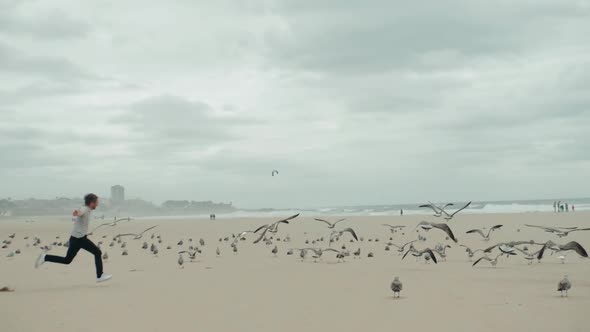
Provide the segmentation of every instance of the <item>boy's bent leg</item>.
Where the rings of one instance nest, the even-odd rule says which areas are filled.
[[[80,240],[82,240],[81,244],[81,248],[93,254],[95,259],[95,263],[96,271],[97,278],[100,278],[102,276],[103,272],[102,257],[101,258],[102,253],[100,249],[90,240],[86,237],[85,237]]]
[[[65,257],[58,256],[52,255],[45,255],[44,261],[46,262],[50,262],[64,264],[70,264],[80,249],[80,239],[78,239],[71,237],[69,243],[69,245],[67,253]]]

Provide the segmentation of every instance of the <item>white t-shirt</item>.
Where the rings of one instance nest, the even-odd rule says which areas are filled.
[[[74,226],[70,236],[77,238],[81,238],[87,235],[92,210],[86,206],[82,206],[78,211],[78,217],[74,219]]]

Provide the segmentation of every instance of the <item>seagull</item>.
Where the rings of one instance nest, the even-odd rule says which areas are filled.
[[[585,231],[590,230],[590,228],[567,227],[548,227],[533,225],[525,224],[525,226],[543,229],[545,232],[552,233],[556,234],[559,237],[564,237],[568,235],[569,233],[577,231]]]
[[[253,231],[243,231],[238,234],[238,235],[234,237],[234,239],[231,244],[231,246],[233,246],[237,244],[237,242],[241,240],[246,234],[251,233],[256,233]]]
[[[586,251],[578,242],[574,241],[569,242],[563,245],[557,244],[551,241],[547,241],[543,246],[541,250],[538,252],[537,259],[542,260],[545,249],[550,249],[557,252],[568,251],[572,250],[579,254],[581,257],[588,258],[588,255]]]
[[[521,249],[518,247],[513,247],[516,251],[520,252],[527,261],[528,259],[528,263],[530,266],[533,262],[533,260],[537,258],[537,256],[541,249],[538,251],[534,253],[530,253],[523,249]]]
[[[117,219],[116,217],[115,217],[113,222],[109,222],[101,224],[96,227],[90,232],[89,231],[88,235],[91,235],[98,229],[105,226],[109,226],[111,227],[116,226],[119,222],[124,221],[130,221],[132,220],[130,217]]]
[[[272,176],[274,177],[274,176],[279,174],[278,170],[273,170],[271,173]]]
[[[275,222],[271,224],[262,225],[255,230],[254,233],[258,233],[259,231],[263,230],[259,238],[254,241],[253,243],[255,244],[261,241],[264,237],[267,232],[275,233],[278,231],[278,227],[280,223],[289,224],[290,220],[294,219],[299,216],[299,213],[284,219]]]
[[[563,279],[558,283],[557,292],[558,290],[563,298],[564,294],[566,298],[568,294],[568,291],[571,287],[571,283],[569,280],[567,275],[565,275]]]
[[[181,251],[177,253],[180,255],[184,253],[187,253],[189,255],[189,259],[190,259],[192,263],[196,258],[197,251]]]
[[[398,298],[399,298],[401,290],[403,289],[403,285],[401,281],[400,282],[399,277],[394,277],[394,279],[390,287],[394,294],[394,298],[396,297],[396,293]]]
[[[180,268],[183,268],[184,261],[182,256],[183,255],[179,253],[179,256],[177,262]]]
[[[514,241],[497,243],[497,244],[487,248],[484,251],[484,253],[489,253],[495,248],[500,246],[507,247],[514,247],[516,246],[525,244],[528,245],[538,244],[531,240],[527,241]]]
[[[455,204],[451,203],[448,203],[446,204],[442,207],[440,207],[430,202],[428,203],[430,204],[424,204],[419,206],[419,208],[429,208],[433,210],[435,214],[434,215],[435,217],[439,217],[441,216],[443,212],[446,214],[446,212],[444,212],[444,209],[449,206],[453,206]]]
[[[345,233],[350,233],[355,240],[358,241],[358,239],[357,235],[353,229],[351,228],[345,228],[345,229],[338,231],[333,231],[331,235],[330,236],[330,244],[333,242],[335,238],[339,238],[341,236]]]
[[[336,252],[336,257],[340,263],[341,260],[342,261],[344,261],[344,259],[347,255],[346,252],[337,250],[332,248],[329,248],[321,250],[323,252],[327,251],[331,251]],[[321,257],[321,254],[320,254],[318,258]],[[317,253],[316,254],[317,256]]]
[[[131,233],[119,234],[114,237],[120,239],[120,237],[129,236],[134,236],[134,240],[141,239],[143,236],[143,234],[152,229],[158,226],[153,226],[151,227],[146,229],[140,233],[138,234]]]
[[[345,218],[343,218],[338,220],[333,223],[331,223],[328,221],[323,219],[317,218],[313,219],[327,224],[329,229],[333,229],[336,225],[336,224],[345,220],[347,219]]]
[[[398,248],[398,253],[399,251],[400,255],[405,252],[405,248],[407,245],[411,245],[418,240],[414,240],[409,242],[408,242],[402,245],[403,246],[399,246],[397,245],[392,243],[392,245]]]
[[[446,253],[446,249],[452,247],[449,245],[445,245],[438,243],[435,247],[435,251],[440,255],[444,262],[445,261],[447,256]]]
[[[446,211],[445,212],[445,208],[449,206],[453,206],[455,204],[449,203],[447,204],[442,207],[439,207],[431,203],[429,204],[420,205],[419,207],[422,208],[426,208],[426,207],[430,208],[435,212],[434,216],[439,217],[443,215],[444,213],[444,219],[448,221],[449,220],[450,220],[457,214],[468,207],[469,207],[472,202],[470,200],[468,203],[454,212],[450,214]]]
[[[473,266],[474,266],[480,262],[480,261],[485,260],[489,261],[493,267],[496,267],[498,260],[498,258],[505,254],[506,253],[500,253],[493,259],[492,259],[487,256],[483,256],[476,260],[472,265]],[[516,255],[515,253],[511,253],[507,255]]]
[[[300,255],[299,255],[301,259],[301,261],[303,261],[307,255],[308,250],[311,250],[308,248],[302,248],[298,249],[294,249],[294,250],[298,250],[300,253]]]
[[[485,233],[481,230],[479,229],[473,229],[466,232],[466,234],[476,233],[481,235],[484,241],[489,241],[491,232],[495,231],[495,230],[500,228],[504,225],[495,225],[488,230],[487,234],[483,234]]]
[[[448,225],[443,223],[434,223],[426,221],[421,221],[415,228],[420,227],[425,230],[427,231],[433,228],[436,228],[441,230],[445,232],[454,242],[458,242],[452,231]]]
[[[414,256],[419,257],[420,257],[425,254],[427,254],[430,259],[436,264],[437,264],[437,261],[436,257],[431,249],[427,248],[424,249],[420,251],[416,250],[412,245],[407,252],[403,255],[402,260],[411,252]]]
[[[273,253],[276,258],[278,251],[278,247],[275,245],[271,252]]]
[[[382,226],[389,227],[389,228],[391,232],[391,233],[395,233],[398,229],[401,229],[405,227],[405,226],[400,225],[396,225],[382,224]]]
[[[474,255],[474,254],[478,252],[478,251],[482,251],[483,253],[483,250],[481,249],[472,250],[472,249],[464,245],[461,245],[459,246],[463,247],[467,249],[465,251],[467,252],[470,262]]]

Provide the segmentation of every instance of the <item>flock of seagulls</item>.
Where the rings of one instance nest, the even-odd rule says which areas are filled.
[[[470,206],[471,201],[452,212],[446,211],[455,204],[449,203],[440,206],[432,203],[420,205],[421,208],[429,208],[434,212],[433,217],[439,218],[445,222],[420,221],[414,228],[414,232],[406,232],[407,225],[381,224],[387,231],[390,240],[383,241],[384,251],[397,251],[403,261],[410,254],[418,261],[437,264],[445,262],[451,245],[457,244],[465,250],[469,262],[475,260],[471,265],[475,267],[487,262],[492,267],[496,267],[501,259],[509,259],[514,256],[521,256],[531,265],[535,260],[540,262],[549,252],[558,256],[564,264],[567,253],[573,252],[586,259],[589,255],[580,243],[573,241],[562,244],[551,241],[539,242],[531,240],[500,242],[485,248],[473,248],[461,243],[451,228],[453,217]],[[226,244],[234,255],[238,255],[240,247],[246,245],[268,246],[269,253],[276,257],[283,253],[289,256],[298,256],[302,262],[311,257],[315,263],[323,261],[326,256],[335,258],[337,263],[345,262],[347,258],[359,259],[375,257],[375,252],[364,250],[362,242],[380,243],[381,238],[363,238],[352,226],[338,228],[346,219],[331,221],[319,218],[312,219],[326,227],[324,235],[320,232],[312,236],[306,232],[303,247],[293,243],[288,234],[282,236],[284,230],[301,215],[295,214],[286,218],[262,225],[252,230],[244,230],[218,239],[219,244],[215,249],[215,257],[221,257]],[[158,230],[155,225],[138,232],[121,233],[109,236],[105,234],[97,243],[99,247],[107,244],[111,251],[119,249],[122,256],[130,255],[129,249],[133,249],[135,241],[139,241],[137,247],[147,254],[159,258],[160,247],[165,247],[169,251],[176,249],[178,267],[184,269],[187,262],[196,262],[206,247],[205,239],[194,240],[186,237],[165,244],[162,236],[153,232]],[[45,243],[38,237],[25,237],[27,247],[36,247],[48,252],[55,246],[68,246],[67,242],[59,242],[59,236],[53,242]],[[590,230],[590,228],[564,227],[525,226],[538,228],[562,238],[573,232]],[[493,234],[505,226],[499,224],[486,228],[468,230],[465,234],[478,235],[484,243],[490,241]],[[100,224],[92,230],[91,234],[102,228],[113,228],[123,221],[131,221],[131,218],[115,218],[110,222]],[[426,245],[430,230],[439,231],[445,241]],[[395,298],[398,298],[403,287],[399,277],[395,277],[390,286]],[[562,296],[566,296],[572,284],[566,276],[557,286]],[[11,234],[2,243],[2,249],[10,249],[16,234]],[[18,249],[5,254],[10,258],[16,257],[22,251]],[[394,243],[394,236],[406,237],[406,241]],[[109,253],[103,249],[103,260],[109,261]],[[130,239],[129,247],[125,239]]]

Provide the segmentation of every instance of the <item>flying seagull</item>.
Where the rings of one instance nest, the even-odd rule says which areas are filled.
[[[336,225],[338,223],[342,221],[347,220],[345,218],[341,219],[338,220],[333,223],[331,223],[328,221],[323,219],[317,218],[313,219],[327,224],[329,229],[333,229]]]
[[[274,177],[274,176],[279,174],[278,170],[273,170],[271,173],[272,176]]]
[[[585,231],[590,230],[590,228],[567,227],[548,227],[533,225],[525,224],[525,226],[530,227],[543,229],[545,232],[552,233],[556,234],[559,237],[564,237],[568,235],[569,233],[577,231]]]
[[[578,242],[574,241],[569,242],[563,245],[557,244],[551,241],[547,241],[539,252],[537,258],[537,259],[542,260],[545,249],[551,249],[551,250],[560,252],[563,251],[568,251],[572,250],[579,254],[581,257],[588,258],[588,255],[586,251]]]
[[[411,245],[418,240],[415,240],[408,242],[404,244],[401,246],[399,246],[395,244],[392,243],[390,244],[398,248],[398,252],[401,254],[404,253],[406,245]]]
[[[116,219],[118,218],[115,217],[113,222],[109,222],[101,224],[95,227],[92,231],[87,234],[90,235],[91,235],[98,229],[105,226],[109,226],[111,227],[116,226],[119,222],[124,221],[129,221],[133,220],[129,217]]]
[[[237,244],[237,243],[240,239],[244,238],[245,235],[249,233],[256,233],[253,231],[243,231],[238,234],[238,235],[234,237],[234,239],[230,245],[232,247]]]
[[[350,233],[354,239],[354,240],[358,241],[358,237],[354,230],[351,228],[345,228],[345,229],[338,231],[333,231],[331,235],[330,236],[330,240],[329,242],[330,244],[335,241],[334,240],[335,238],[339,238],[341,236],[345,233]]]
[[[396,225],[382,224],[382,226],[388,227],[390,229],[391,233],[393,233],[397,231],[397,229],[400,229],[406,227],[401,225]]]
[[[141,239],[144,233],[158,226],[153,226],[151,227],[146,229],[140,233],[139,234],[131,233],[119,234],[115,236],[115,238],[119,238],[127,236],[134,236],[134,240]]]
[[[255,244],[261,241],[264,237],[267,232],[275,233],[279,230],[278,229],[279,224],[283,223],[285,224],[289,224],[289,221],[299,216],[299,213],[284,219],[279,220],[271,224],[262,225],[255,230],[254,233],[259,233],[257,232],[262,231],[258,239],[256,239],[253,243]]]
[[[494,248],[501,246],[508,247],[514,247],[520,245],[525,245],[523,244],[529,245],[538,244],[531,240],[527,241],[514,241],[497,243],[497,244],[487,248],[483,251],[486,253],[490,253]]]
[[[482,251],[483,253],[483,249],[479,249],[473,250],[469,247],[465,245],[461,245],[459,246],[463,247],[467,249],[465,251],[467,252],[470,262],[474,255],[474,254],[478,252],[478,251]]]
[[[435,212],[434,216],[439,217],[443,216],[444,214],[444,219],[448,220],[447,221],[452,219],[455,215],[468,207],[469,207],[472,202],[470,200],[469,202],[465,204],[465,205],[454,212],[453,213],[449,213],[444,209],[449,206],[453,206],[453,204],[449,203],[443,206],[444,207],[439,207],[432,203],[428,204],[421,205],[418,207],[423,208],[430,208]]]
[[[472,265],[473,266],[474,266],[480,262],[480,261],[485,260],[489,261],[493,267],[496,267],[498,260],[498,258],[505,254],[505,253],[500,252],[494,259],[492,259],[487,256],[483,256],[476,260]],[[516,253],[511,253],[507,255],[516,255]]]
[[[426,221],[421,221],[415,228],[420,227],[425,230],[427,231],[433,228],[436,228],[441,230],[445,232],[454,242],[458,242],[451,229],[447,224],[443,223],[434,223]]]
[[[430,202],[428,203],[430,204],[424,204],[419,206],[419,208],[429,208],[433,210],[434,211],[434,215],[435,217],[439,217],[444,213],[448,215],[445,211],[444,209],[450,206],[451,206],[455,205],[452,203],[448,203],[441,207],[437,206],[437,205]]]
[[[403,255],[402,260],[410,253],[412,253],[414,256],[419,257],[425,254],[427,254],[434,263],[437,264],[437,260],[436,257],[431,249],[427,248],[424,249],[419,251],[417,250],[412,246],[413,247],[410,247],[408,251]]]
[[[481,230],[479,229],[473,229],[466,232],[466,234],[469,234],[476,233],[481,235],[484,241],[489,241],[491,232],[495,231],[495,230],[500,228],[504,225],[495,225],[488,230],[487,234],[483,234],[485,233]]]

